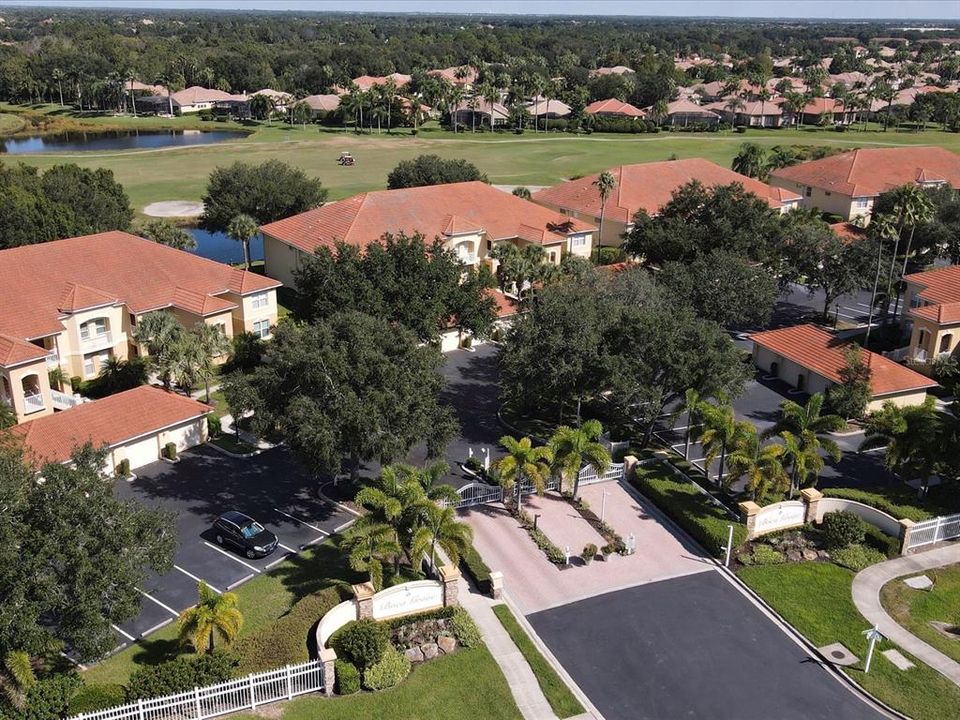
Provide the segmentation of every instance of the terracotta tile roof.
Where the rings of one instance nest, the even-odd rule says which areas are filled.
[[[89,441],[98,447],[105,444],[111,447],[183,422],[198,418],[210,412],[210,407],[195,400],[154,387],[145,385],[60,412],[20,424],[10,429],[13,437],[21,440],[27,453],[37,465],[47,462],[63,462],[68,461],[73,450]]]
[[[0,367],[11,367],[21,363],[43,359],[48,354],[45,349],[21,339],[6,335],[0,335]]]
[[[934,304],[913,308],[908,311],[910,315],[918,317],[932,321],[940,325],[952,324],[960,322],[960,302],[949,302],[951,303]]]
[[[822,98],[815,98],[805,105],[802,111],[805,114],[812,114],[835,113],[850,112],[849,106],[845,106],[841,103],[831,98],[820,97]]]
[[[373,87],[385,84],[388,80],[392,80],[397,88],[402,87],[411,81],[411,76],[399,73],[393,73],[386,76],[375,76],[363,75],[353,79],[352,82],[358,86],[361,90],[366,91]]]
[[[595,114],[616,115],[628,117],[640,118],[645,117],[646,113],[642,110],[630,104],[614,98],[596,101],[586,106],[584,110],[587,114]]]
[[[904,280],[919,287],[921,297],[931,303],[943,303],[960,302],[960,265],[951,265],[922,272],[905,275]]]
[[[600,67],[590,72],[591,77],[603,76],[615,74],[617,75],[632,74],[636,71],[626,66],[618,65],[617,66],[607,67]]]
[[[840,382],[839,372],[845,365],[844,351],[851,345],[838,339],[832,334],[811,324],[795,326],[752,334],[751,339],[755,344],[768,349],[833,382]],[[925,376],[868,350],[860,349],[861,357],[871,370],[871,389],[874,397],[913,390],[934,387],[938,384]]]
[[[735,113],[737,115],[741,115],[762,117],[773,116],[783,116],[783,111],[782,106],[778,103],[772,100],[768,100],[762,103],[761,101],[742,101],[742,106],[734,111],[729,108],[727,101],[722,100],[717,102],[708,104],[705,108],[721,113]]]
[[[776,170],[771,173],[771,177],[820,188],[853,197],[871,197],[904,184],[923,182],[922,178],[935,178],[946,182],[955,188],[960,188],[960,155],[939,147],[905,147],[901,148],[874,148],[860,149]]]
[[[498,318],[501,319],[515,315],[520,311],[516,300],[506,295],[498,289],[486,289],[485,294],[495,300],[496,304],[496,313]]]
[[[194,105],[200,103],[204,103],[231,100],[237,97],[226,92],[216,89],[205,88],[200,86],[193,86],[171,94],[173,101],[181,105]]]
[[[176,307],[187,311],[193,314],[205,317],[211,315],[226,312],[237,308],[236,304],[220,297],[208,295],[179,287],[174,290],[172,304]]]
[[[670,201],[672,193],[680,187],[696,179],[706,186],[711,187],[737,182],[775,208],[781,208],[785,202],[799,201],[800,197],[789,191],[785,192],[701,158],[624,165],[608,170],[617,179],[617,186],[604,205],[605,217],[627,223],[640,208],[654,215]],[[534,201],[595,217],[600,215],[600,200],[594,183],[599,173],[540,190],[533,194]]]
[[[119,231],[111,232],[7,249],[0,252],[0,333],[23,339],[30,339],[62,332],[61,311],[90,304],[99,305],[116,299],[125,304],[131,313],[140,313],[173,305],[176,291],[188,291],[202,295],[219,295],[229,291],[242,294],[278,287],[278,281],[234,268]]]
[[[468,71],[466,75],[463,79],[458,78],[457,74],[462,66],[453,66],[446,68],[429,70],[427,74],[433,76],[441,77],[453,84],[458,85],[466,85],[475,83],[477,79],[477,75],[476,70],[471,67],[467,66]]]
[[[701,106],[686,98],[681,98],[672,102],[667,105],[667,115],[682,114],[689,114],[700,115],[710,117],[718,117],[716,113]]]
[[[849,222],[839,222],[830,224],[830,228],[845,242],[848,243],[864,239],[867,236],[865,230]]]
[[[333,247],[337,240],[363,248],[389,232],[422,233],[428,240],[449,234],[449,230],[463,231],[482,228],[494,241],[522,237],[547,245],[562,242],[568,234],[593,230],[592,224],[567,217],[478,181],[459,183],[363,193],[262,227],[263,233],[307,252],[313,252],[320,246]]]
[[[319,95],[311,95],[302,99],[312,110],[327,112],[337,110],[341,104],[340,96],[335,94],[323,94]]]

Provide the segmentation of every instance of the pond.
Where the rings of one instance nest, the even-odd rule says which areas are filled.
[[[243,262],[243,251],[241,243],[232,239],[222,232],[211,232],[197,228],[188,228],[188,232],[193,236],[197,243],[197,247],[193,252],[199,256],[220,262],[230,264]],[[251,260],[264,260],[263,238],[259,235],[250,242]]]
[[[116,131],[97,133],[75,132],[33,137],[15,138],[0,140],[0,152],[12,155],[54,153],[85,151],[107,151],[191,146],[204,145],[243,138],[247,134],[239,131],[208,131],[194,130],[138,131]]]

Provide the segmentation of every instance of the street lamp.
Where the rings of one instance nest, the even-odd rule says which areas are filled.
[[[541,515],[542,514],[537,513],[535,514],[534,515],[534,520],[533,527],[534,531],[536,531],[538,527],[538,520]]]
[[[610,492],[604,490],[602,496],[600,520],[602,522],[604,521],[605,509],[606,498]]]

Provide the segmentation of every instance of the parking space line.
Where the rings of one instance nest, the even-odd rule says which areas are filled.
[[[274,508],[275,511],[291,519],[300,524],[310,528],[320,533],[326,535],[330,534],[320,528],[315,526],[277,508]]]
[[[325,536],[319,536],[304,544],[303,548],[306,548],[326,540]]]
[[[171,623],[173,619],[168,619],[150,628],[142,633],[140,637],[145,637],[162,628]]]
[[[299,551],[297,551],[283,544],[278,542],[278,546],[289,552],[290,553],[295,554]]]
[[[339,533],[346,529],[354,524],[358,519],[354,518],[341,525],[334,529],[334,533]]]
[[[266,569],[269,569],[278,564],[288,559],[289,555],[285,555],[282,557],[278,558],[271,562],[266,565]],[[292,550],[289,554],[297,555]]]
[[[139,592],[145,597],[164,609],[171,613],[175,617],[179,617],[180,613],[176,611],[167,605],[153,597],[147,593],[138,588],[134,588]]]
[[[124,637],[131,641],[135,641],[135,638],[121,628],[114,624],[110,624],[113,629]]]
[[[260,573],[260,570],[230,553],[211,543],[204,541],[204,545],[241,564],[258,574]]]
[[[234,589],[248,580],[254,577],[254,574],[248,574],[239,580],[226,587],[228,591]],[[270,567],[269,565],[266,567]]]
[[[83,664],[72,658],[64,652],[60,651],[59,654],[61,656],[68,660],[68,661],[83,671],[87,670],[87,666]]]
[[[213,591],[218,594],[222,594],[220,590],[203,579],[196,576],[175,564],[174,568],[190,578],[198,582],[203,582]]]

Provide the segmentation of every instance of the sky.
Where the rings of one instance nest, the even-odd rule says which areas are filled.
[[[960,0],[804,0],[800,1],[770,0],[457,0],[453,3],[448,0],[0,0],[0,6],[127,8],[161,8],[174,9],[331,11],[429,13],[443,13],[587,15],[766,17],[789,19],[828,19],[832,18],[874,20],[879,19],[952,20],[960,22]]]

